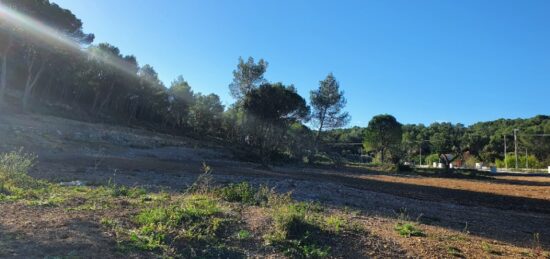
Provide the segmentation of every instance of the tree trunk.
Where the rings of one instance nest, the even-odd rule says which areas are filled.
[[[32,71],[34,66],[35,61],[35,57],[33,57],[30,64],[28,68],[28,72],[27,79],[25,86],[23,98],[22,103],[23,101],[23,106],[24,110],[28,110],[30,97],[33,89],[34,88],[44,69],[45,67],[46,59],[45,57],[40,66],[40,67],[34,76],[33,75]]]
[[[322,131],[324,125],[326,114],[326,110],[325,108],[321,114],[320,119],[320,121],[319,119],[320,125],[317,134],[315,142],[315,148],[317,152],[317,150],[318,144],[320,140],[321,131]]]
[[[110,101],[114,87],[115,83],[113,82],[112,82],[108,92],[107,96],[104,100],[100,105],[99,109],[101,112]]]
[[[8,41],[8,43],[5,48],[2,57],[2,66],[0,72],[0,103],[1,105],[4,101],[5,91],[7,88],[7,66],[9,50],[10,50],[13,44],[11,35],[10,34]]]

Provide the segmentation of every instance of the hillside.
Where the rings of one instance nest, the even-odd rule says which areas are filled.
[[[269,216],[274,213],[297,213],[306,217],[308,224],[318,224],[321,239],[314,242],[322,255],[324,247],[330,247],[330,256],[339,258],[356,257],[434,257],[459,255],[469,257],[480,257],[496,254],[506,257],[521,257],[536,256],[550,247],[547,237],[550,233],[549,203],[550,177],[503,176],[468,178],[444,178],[427,175],[384,173],[374,169],[345,167],[338,169],[326,167],[279,166],[266,171],[258,164],[236,161],[228,151],[218,145],[136,129],[80,122],[48,116],[21,114],[0,114],[1,150],[5,152],[19,149],[36,154],[38,158],[29,175],[35,178],[47,180],[52,186],[44,196],[27,196],[0,201],[1,231],[0,255],[21,258],[51,256],[102,257],[117,257],[129,251],[133,257],[148,257],[152,254],[189,254],[187,249],[206,249],[213,257],[232,254],[236,257],[275,257],[304,255],[304,247],[291,242],[268,242],[267,235],[276,231],[278,219]],[[207,216],[228,220],[227,229],[211,237],[218,246],[210,247],[200,241],[190,246],[173,244],[169,247],[136,245],[130,234],[141,224],[134,217],[158,206],[164,207],[205,198],[214,200],[222,213]],[[262,184],[275,192],[266,201],[288,192],[306,210],[290,211],[285,206],[252,202],[242,198],[243,190],[253,193]],[[226,187],[225,196],[216,191],[190,195],[188,189],[204,171],[203,162],[211,168],[211,190]],[[406,222],[421,230],[422,236],[401,237],[394,227]],[[59,186],[72,181],[81,181],[86,187],[69,187]],[[249,182],[251,187],[236,188],[228,183]]]

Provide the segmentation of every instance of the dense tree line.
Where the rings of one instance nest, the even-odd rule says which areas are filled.
[[[325,143],[350,143],[350,145],[333,146],[332,149],[355,160],[362,150],[372,157],[376,157],[383,162],[410,162],[419,163],[422,155],[422,163],[426,164],[434,160],[449,164],[449,157],[469,159],[473,162],[484,162],[488,164],[496,163],[501,167],[504,163],[504,141],[507,146],[508,160],[513,159],[514,143],[514,129],[518,129],[517,133],[518,151],[520,159],[520,168],[529,163],[533,167],[550,165],[550,136],[546,135],[550,133],[550,116],[541,115],[527,119],[501,119],[493,121],[476,123],[467,127],[463,124],[441,123],[434,123],[428,126],[421,124],[413,124],[401,125],[390,115],[380,115],[374,117],[366,128],[356,127],[348,129],[340,129],[328,132],[325,136]],[[525,162],[524,154],[528,151],[529,161]],[[357,148],[357,143],[363,143],[363,149]],[[509,161],[507,165],[511,168],[513,164]],[[443,156],[449,154],[453,156]]]
[[[204,94],[196,92],[182,76],[175,79],[168,87],[163,84],[154,68],[148,64],[140,65],[136,56],[124,54],[117,47],[107,43],[94,44],[94,34],[83,32],[83,23],[68,10],[46,0],[0,0],[8,15],[0,17],[0,107],[68,115],[80,119],[99,120],[143,126],[176,134],[215,139],[246,151],[247,157],[268,163],[276,159],[290,159],[298,161],[311,156],[323,131],[343,126],[349,121],[349,115],[341,110],[345,107],[345,99],[334,76],[330,74],[321,82],[318,90],[311,93],[311,100],[313,107],[313,120],[318,127],[317,133],[312,132],[305,124],[312,119],[311,109],[304,98],[298,94],[294,86],[271,82],[264,78],[269,63],[261,59],[257,62],[251,57],[245,60],[240,57],[228,90],[236,101],[226,109],[216,94]],[[16,20],[24,15],[24,21]]]
[[[420,161],[421,153],[425,161],[448,153],[458,158],[467,153],[476,160],[493,163],[504,158],[504,139],[508,144],[508,151],[512,151],[513,129],[519,129],[518,140],[522,151],[526,149],[538,161],[550,162],[550,138],[536,135],[550,132],[550,120],[548,116],[538,116],[530,119],[502,120],[474,124],[468,127],[461,124],[437,123],[429,125],[402,125],[391,115],[375,116],[366,128],[357,127],[341,129],[351,118],[344,110],[346,100],[338,82],[332,72],[319,82],[319,87],[310,92],[309,105],[293,86],[271,82],[264,77],[269,65],[267,61],[239,58],[229,90],[236,102],[225,108],[216,94],[203,94],[195,91],[181,75],[165,87],[152,65],[140,65],[136,56],[124,54],[117,47],[107,43],[94,44],[94,34],[83,32],[83,23],[72,13],[47,0],[0,0],[1,5],[31,18],[17,22],[17,16],[11,17],[9,11],[0,16],[0,107],[43,111],[50,110],[58,114],[71,114],[73,118],[108,121],[142,126],[171,133],[218,140],[244,152],[247,158],[268,163],[280,159],[312,162],[322,158],[337,162],[343,159],[360,160],[366,156],[376,158],[382,162]]]

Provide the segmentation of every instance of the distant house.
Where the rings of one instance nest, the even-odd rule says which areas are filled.
[[[459,157],[454,156],[456,155],[450,154],[444,154],[440,156],[440,159],[442,162],[449,161],[453,168],[456,168],[463,167],[464,163],[464,161]]]

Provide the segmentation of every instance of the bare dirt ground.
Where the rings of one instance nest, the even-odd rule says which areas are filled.
[[[379,251],[389,250],[404,251],[403,257],[442,258],[460,256],[471,258],[503,257],[518,258],[538,257],[550,249],[550,177],[510,176],[495,176],[488,179],[456,179],[394,174],[354,168],[317,168],[297,166],[279,166],[266,171],[256,164],[235,161],[229,152],[218,146],[185,138],[153,133],[146,130],[79,122],[47,116],[17,114],[9,115],[0,113],[0,152],[10,151],[21,147],[38,155],[38,162],[30,175],[58,183],[79,180],[91,185],[105,184],[109,181],[131,186],[144,186],[154,190],[164,189],[174,191],[182,190],[195,180],[204,162],[211,166],[217,183],[248,181],[256,185],[265,184],[281,192],[292,192],[295,199],[320,201],[327,206],[344,207],[359,211],[356,219],[367,227],[371,233],[382,241],[378,242],[371,238],[349,249],[367,251],[372,250],[374,254],[362,253],[367,257],[392,257]],[[75,254],[92,258],[103,257],[121,257],[114,249],[114,240],[98,226],[99,215],[81,212],[67,212],[59,208],[41,207],[30,207],[20,204],[0,203],[0,257],[38,258],[47,257],[70,257]],[[406,238],[400,237],[393,229],[399,216],[418,221],[427,236]]]

